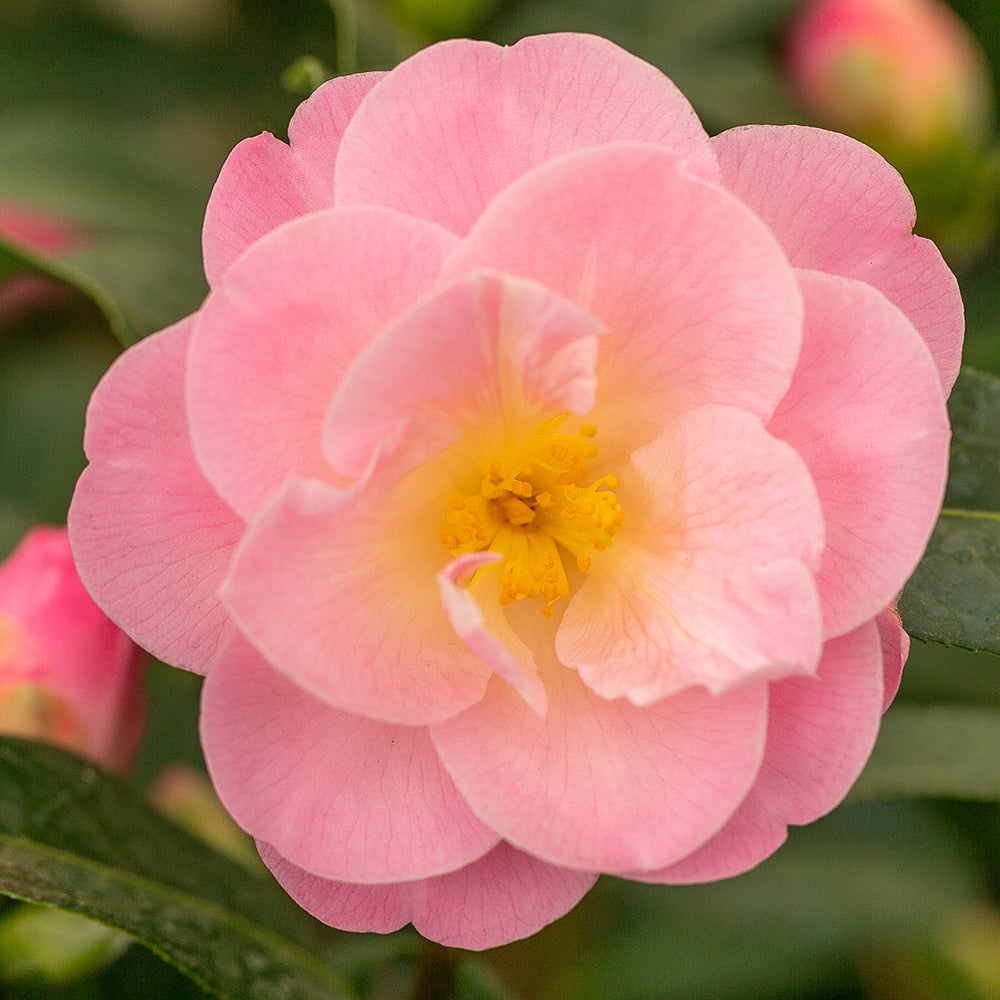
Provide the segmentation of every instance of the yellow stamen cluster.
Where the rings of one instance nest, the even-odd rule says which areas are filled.
[[[513,442],[501,458],[494,458],[484,465],[482,478],[475,492],[456,492],[449,502],[440,534],[441,543],[455,555],[487,549],[502,554],[499,601],[503,606],[524,598],[543,598],[542,613],[551,618],[554,602],[570,593],[561,550],[572,556],[581,573],[590,570],[593,552],[602,552],[610,545],[623,522],[621,508],[613,491],[619,483],[614,475],[605,475],[586,485],[580,485],[597,453],[595,426],[584,423],[574,435],[559,430],[569,415],[562,414],[544,421],[520,443]]]

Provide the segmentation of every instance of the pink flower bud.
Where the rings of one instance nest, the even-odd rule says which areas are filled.
[[[128,766],[138,745],[144,719],[141,686],[142,651],[103,614],[83,587],[75,568],[65,529],[42,527],[33,529],[0,567],[0,731],[49,741],[88,756],[96,762],[120,772]]]
[[[17,243],[34,252],[54,255],[68,252],[81,246],[87,241],[83,230],[56,216],[35,207],[0,198],[0,238]]]
[[[820,121],[870,141],[891,141],[908,147],[922,147],[948,137],[980,138],[988,129],[992,113],[986,61],[975,39],[951,9],[937,0],[816,0],[805,5],[790,34],[788,50],[789,69],[800,100]]]

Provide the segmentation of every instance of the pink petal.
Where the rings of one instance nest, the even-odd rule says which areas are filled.
[[[426,729],[388,725],[330,709],[275,672],[241,637],[221,652],[202,694],[201,736],[207,763],[219,796],[238,823],[303,868],[325,878],[386,882],[424,877],[450,871],[483,855],[499,838],[474,817],[441,766]]]
[[[289,125],[289,146],[267,132],[239,143],[225,161],[208,203],[203,230],[203,251],[206,275],[211,286],[216,286],[229,267],[248,246],[283,223],[317,209],[333,206],[333,173],[341,137],[358,104],[384,73],[367,73],[335,78],[322,86],[298,108]]]
[[[456,636],[443,609],[434,576],[450,560],[437,535],[444,499],[426,509],[405,477],[397,486],[391,462],[387,462],[345,493],[317,481],[291,480],[251,525],[222,592],[243,632],[271,664],[315,697],[333,707],[391,723],[422,724],[446,718],[480,700],[491,670]]]
[[[768,426],[770,431],[793,446],[805,460],[818,490],[827,528],[826,548],[817,578],[821,599],[826,637],[841,634],[874,617],[894,599],[919,560],[940,510],[947,474],[950,432],[947,412],[937,387],[937,376],[928,351],[908,320],[877,291],[860,282],[815,272],[799,272],[806,308],[803,352],[791,389]]]
[[[655,435],[672,414],[695,405],[716,402],[742,407],[767,418],[787,390],[798,356],[801,334],[801,298],[780,246],[760,221],[727,193],[689,176],[683,162],[666,150],[647,145],[617,144],[566,156],[534,170],[497,197],[444,268],[446,278],[489,267],[535,280],[578,304],[609,326],[600,348],[596,411],[603,454],[626,453]]]
[[[195,318],[191,317],[134,346],[119,358],[96,388],[90,404],[84,445],[90,464],[79,480],[69,515],[70,535],[81,578],[106,613],[152,654],[172,664],[203,673],[232,626],[216,593],[245,526],[205,480],[192,453],[183,397],[185,355]]]
[[[437,577],[445,612],[456,633],[473,653],[514,687],[536,714],[543,718],[547,709],[547,698],[529,649],[512,648],[504,643],[499,630],[495,631],[488,626],[484,614],[484,609],[462,581],[469,578],[481,567],[503,559],[499,552],[471,552],[453,560]],[[497,613],[492,617],[501,619],[505,618],[498,602],[494,601]]]
[[[807,127],[755,125],[733,129],[713,138],[726,185],[762,216],[782,242],[794,266],[858,279],[874,286],[905,313],[927,343],[935,360],[945,395],[958,373],[964,326],[962,304],[957,282],[931,241],[911,235],[916,213],[911,196],[896,171],[871,149],[843,135]]]
[[[478,432],[493,427],[508,428],[512,413],[526,422],[525,433],[545,417],[565,409],[583,416],[593,407],[597,338],[604,326],[583,310],[534,283],[481,272],[444,289],[413,308],[372,343],[347,374],[330,407],[324,431],[324,450],[330,464],[351,477],[361,475],[379,444],[401,426],[426,416]],[[432,441],[427,458],[437,446]],[[409,433],[421,436],[416,426]]]
[[[704,405],[675,419],[658,438],[635,453],[617,492],[626,520],[611,549],[597,557],[566,611],[555,643],[561,662],[578,670],[583,681],[604,698],[626,697],[641,707],[696,684],[715,694],[749,680],[812,672],[820,654],[821,632],[818,601],[812,574],[822,550],[823,526],[813,486],[804,464],[790,447],[768,435],[757,418],[729,407]]]
[[[625,871],[659,868],[691,852],[724,824],[752,785],[761,759],[767,711],[767,687],[761,683],[715,697],[695,688],[640,710],[624,701],[605,702],[584,686],[576,674],[551,660],[541,666],[549,700],[549,713],[542,721],[509,686],[494,678],[481,702],[460,715],[430,728],[444,765],[478,817],[515,845],[551,863],[591,871]]]
[[[898,690],[901,679],[902,670],[908,656],[910,645],[910,638],[903,628],[897,611],[893,605],[875,618],[878,629],[883,653],[884,677],[884,688],[883,713],[887,710]]]
[[[248,520],[288,477],[334,479],[321,450],[322,422],[333,393],[357,354],[387,321],[430,287],[455,239],[436,226],[380,209],[319,212],[294,222],[261,240],[226,273],[225,280],[205,302],[191,348],[188,379],[188,403],[196,452],[204,470],[219,492]]]
[[[509,48],[466,40],[447,41],[421,51],[392,71],[364,101],[346,132],[336,166],[337,204],[380,204],[439,223],[459,235],[465,235],[491,199],[513,181],[537,165],[567,152],[614,141],[631,140],[662,144],[690,162],[692,172],[713,181],[719,176],[707,136],[689,103],[665,75],[604,39],[585,35],[559,34],[526,38]]]
[[[274,875],[299,905],[324,922],[344,930],[390,932],[411,922],[423,936],[448,946],[477,950],[496,947],[532,934],[572,909],[594,883],[596,875],[551,866],[502,842],[480,860],[449,874],[419,881],[389,885],[364,885],[329,882],[299,870],[267,844],[257,844],[262,857]]]
[[[774,851],[784,841],[787,824],[806,824],[831,810],[845,796],[868,760],[878,729],[883,698],[882,659],[878,631],[872,621],[856,630],[826,643],[817,676],[789,678],[772,684],[766,750],[757,782],[728,825],[711,841],[677,864],[658,872],[629,875],[650,882],[699,882],[732,876],[751,868]]]

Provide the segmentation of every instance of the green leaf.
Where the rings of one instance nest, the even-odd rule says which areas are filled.
[[[131,326],[115,303],[111,295],[96,281],[79,268],[65,261],[41,255],[34,255],[23,248],[3,241],[0,237],[0,284],[13,277],[24,274],[40,273],[69,285],[94,303],[103,315],[115,336],[125,344],[134,339]]]
[[[933,533],[924,556],[900,597],[899,608],[905,629],[916,638],[971,650],[1000,654],[1000,379],[965,367],[961,373],[948,402],[953,431],[950,471],[944,509]]]
[[[946,508],[955,508],[968,511],[1000,511],[1000,378],[964,367],[948,401],[953,434],[948,486],[944,504]]]
[[[905,630],[915,638],[979,652],[984,651],[1000,654],[1000,514],[945,510],[940,517],[923,558],[899,599],[898,607]]]
[[[251,874],[194,840],[154,812],[137,794],[80,759],[56,749],[5,736],[0,739],[0,891],[14,897],[46,903],[83,914],[129,934],[172,963],[210,993],[236,1000],[335,1000],[349,995],[349,988],[311,950],[309,925],[274,882]]]
[[[1000,802],[1000,709],[952,705],[923,706],[899,704],[886,715],[872,757],[851,793],[851,800],[922,796]]]

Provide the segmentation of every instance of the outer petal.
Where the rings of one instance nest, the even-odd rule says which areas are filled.
[[[871,149],[844,135],[807,127],[754,125],[733,129],[713,138],[726,185],[755,210],[776,233],[795,266],[858,279],[873,285],[906,314],[927,343],[934,357],[945,396],[958,373],[964,326],[962,305],[957,282],[932,242],[912,235],[915,213],[912,198],[896,171]]]
[[[205,480],[192,453],[183,397],[185,355],[195,317],[191,317],[132,347],[118,359],[95,390],[89,409],[84,445],[90,463],[78,483],[69,514],[70,537],[81,577],[101,607],[141,645],[171,664],[203,673],[231,628],[227,613],[217,595],[233,550],[245,526]]]
[[[798,356],[801,334],[801,299],[783,252],[761,221],[727,193],[691,177],[676,155],[652,145],[616,144],[565,156],[534,170],[496,198],[444,269],[445,277],[489,267],[533,279],[585,308],[610,328],[601,342],[595,421],[599,423],[602,454],[626,453],[656,435],[671,415],[695,405],[714,402],[743,407],[766,419],[787,390]]]
[[[494,947],[531,935],[570,910],[596,881],[596,875],[551,866],[502,842],[483,858],[453,873],[420,881],[378,886],[338,883],[316,878],[295,867],[266,844],[258,844],[262,858],[285,889],[304,908],[324,922],[345,930],[391,932],[410,922],[425,937],[449,946],[477,950]]]
[[[241,637],[222,652],[202,693],[201,737],[210,772],[223,803],[241,825],[305,869],[323,877],[379,882],[425,877],[452,870],[481,856],[495,845],[499,838],[474,817],[442,767],[425,729],[387,725],[337,711],[320,703],[273,670]]]
[[[289,146],[267,132],[239,143],[225,161],[208,203],[203,230],[203,251],[207,279],[213,288],[246,247],[284,222],[318,209],[333,206],[333,173],[342,134],[362,98],[384,74],[368,73],[335,78],[322,86],[298,108],[289,125]]]
[[[602,38],[585,35],[563,34],[525,38],[510,48],[466,40],[446,41],[421,51],[392,71],[362,104],[345,134],[335,176],[337,204],[381,204],[443,225],[464,236],[491,199],[507,185],[538,164],[570,151],[622,139],[664,144],[690,162],[692,172],[715,181],[719,175],[707,136],[688,101],[661,72]],[[415,114],[414,95],[419,94],[419,110]]]
[[[810,823],[836,806],[854,783],[872,751],[881,716],[883,696],[881,647],[875,622],[868,622],[857,630],[826,643],[817,676],[789,678],[772,684],[766,751],[757,782],[728,825],[712,840],[682,861],[660,872],[632,873],[630,877],[653,882],[699,882],[732,876],[751,868],[775,850],[784,841],[787,825]]]
[[[896,607],[890,607],[877,616],[875,620],[878,628],[882,646],[884,669],[884,689],[883,712],[887,710],[898,690],[903,667],[907,659],[910,646],[910,638],[903,628]]]
[[[389,319],[425,292],[435,280],[443,258],[458,241],[439,227],[380,209],[320,212],[294,222],[263,239],[228,272],[222,285],[206,300],[191,347],[187,395],[195,448],[203,468],[220,493],[248,520],[288,477],[332,479],[332,472],[321,451],[322,421],[333,393],[357,354]]]
[[[728,407],[706,406],[690,411],[673,422],[658,438],[635,453],[617,491],[626,521],[611,550],[599,556],[566,611],[555,644],[561,662],[578,670],[585,683],[604,698],[628,697],[636,705],[647,705],[695,684],[716,693],[749,681],[813,671],[822,645],[819,606],[812,574],[822,550],[823,525],[809,473],[792,448],[769,436],[755,416]]]
[[[379,444],[409,422],[443,419],[474,434],[496,426],[509,433],[512,413],[527,422],[526,432],[544,417],[565,409],[583,416],[594,406],[597,336],[605,331],[602,323],[578,307],[534,283],[481,272],[444,289],[416,306],[375,340],[348,373],[331,404],[324,429],[324,452],[330,463],[348,476],[361,475]],[[431,444],[429,458],[438,443],[435,437]]]
[[[550,703],[546,720],[541,720],[509,686],[494,678],[482,702],[458,716],[430,728],[443,763],[476,815],[510,842],[551,863],[592,871],[615,871],[657,868],[687,854],[721,828],[751,787],[761,759],[767,710],[767,685],[758,684],[715,697],[695,688],[643,709],[599,698],[583,685],[575,673],[552,661],[541,667]]]
[[[791,388],[769,425],[770,431],[793,446],[806,462],[818,490],[827,528],[826,546],[817,579],[822,603],[826,637],[841,634],[874,617],[894,599],[920,558],[940,510],[947,476],[950,432],[946,407],[936,388],[936,372],[926,347],[905,317],[880,294],[864,283],[815,272],[798,272],[807,307],[803,351]]]
[[[243,632],[273,666],[328,705],[383,721],[418,724],[441,720],[480,699],[491,671],[457,637],[444,612],[434,577],[449,559],[436,534],[446,496],[428,510],[412,477],[397,482],[393,463],[388,460],[346,493],[315,481],[291,480],[253,523],[222,592]]]

